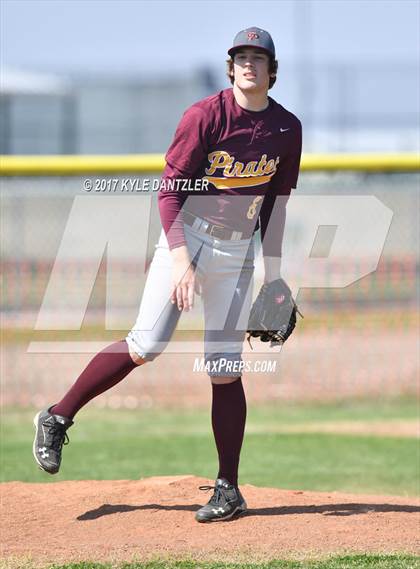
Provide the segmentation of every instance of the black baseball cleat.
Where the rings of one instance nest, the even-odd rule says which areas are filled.
[[[59,471],[61,460],[62,446],[69,443],[69,439],[66,430],[73,425],[73,421],[65,417],[50,413],[51,407],[46,410],[41,411],[34,417],[35,435],[33,446],[33,454],[39,468],[50,474],[54,474]]]
[[[214,493],[207,504],[201,508],[196,512],[195,519],[199,522],[211,522],[227,520],[245,513],[247,509],[247,505],[238,487],[236,487],[228,482],[228,480],[223,478],[216,479],[215,486],[200,486],[199,490],[214,490]]]

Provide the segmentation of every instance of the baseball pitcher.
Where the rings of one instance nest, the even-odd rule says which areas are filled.
[[[215,486],[200,486],[201,490],[214,490],[209,502],[197,511],[195,517],[198,522],[227,520],[246,512],[247,506],[238,486],[238,469],[246,418],[246,400],[242,382],[241,363],[243,345],[246,334],[275,345],[283,343],[294,329],[297,309],[288,286],[280,277],[280,266],[287,200],[298,179],[302,142],[301,123],[294,115],[267,95],[276,80],[277,66],[274,43],[269,33],[255,26],[237,33],[228,52],[227,74],[232,86],[196,103],[185,111],[167,153],[158,199],[162,230],[148,274],[137,321],[125,339],[111,345],[95,356],[62,399],[36,415],[33,453],[38,466],[52,475],[59,471],[63,446],[69,442],[67,432],[77,412],[91,400],[120,382],[135,368],[153,361],[165,348],[170,341],[182,312],[192,309],[196,295],[201,297],[204,313],[204,353],[212,388],[212,425],[219,461]],[[252,307],[255,232],[260,229],[265,272],[264,285]],[[202,180],[202,192],[179,191],[178,180]]]

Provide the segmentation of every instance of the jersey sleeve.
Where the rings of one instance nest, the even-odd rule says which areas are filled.
[[[158,205],[163,228],[168,240],[169,248],[173,249],[186,243],[183,224],[182,208],[188,196],[188,192],[165,189],[165,183],[167,181],[178,179],[192,179],[206,157],[209,144],[208,140],[210,129],[209,119],[204,110],[194,105],[185,112],[176,130],[174,138],[166,154],[165,158],[167,163],[162,176],[161,189],[158,194]],[[166,184],[169,189],[171,184]]]
[[[174,168],[182,175],[186,178],[192,178],[200,166],[207,154],[207,150],[209,145],[208,141],[210,133],[209,117],[201,107],[194,105],[185,112],[176,130],[173,141],[168,150],[165,157],[167,164]]]
[[[186,192],[178,191],[172,191],[169,189],[165,189],[165,185],[170,188],[170,181],[183,178],[183,176],[174,168],[167,164],[164,170],[161,180],[161,188],[158,194],[158,204],[161,222],[167,238],[170,250],[186,244],[183,225],[182,210],[187,197]]]
[[[300,166],[302,147],[302,126],[300,121],[296,118],[296,126],[291,133],[291,139],[288,153],[287,154],[280,163],[278,168],[270,183],[270,192],[273,191],[278,195],[290,194],[290,190],[297,187]]]
[[[269,189],[264,199],[260,212],[260,220],[263,256],[282,257],[282,246],[286,216],[286,205],[292,189],[297,187],[302,149],[302,129],[300,121],[297,118],[297,124],[296,131],[290,145],[290,151],[279,165],[278,170],[271,180]]]

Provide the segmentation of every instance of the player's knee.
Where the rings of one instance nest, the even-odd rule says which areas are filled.
[[[214,376],[210,377],[212,385],[213,384],[217,384],[215,385],[222,384],[227,384],[232,383],[240,379],[240,376],[235,377],[225,376],[227,377]]]
[[[143,357],[140,356],[135,352],[131,350],[130,349],[129,353],[132,360],[135,364],[139,366],[142,365],[148,361]]]
[[[207,372],[211,379],[212,383],[231,383],[237,380],[242,374],[245,368],[245,364],[239,352],[235,353],[233,351],[230,353],[211,353],[207,352],[205,358],[205,367]]]
[[[155,359],[161,354],[165,347],[166,343],[158,341],[146,334],[136,331],[135,332],[131,331],[128,335],[126,339],[129,346],[130,355],[136,365],[142,365]]]
[[[133,361],[138,365],[142,365],[146,363],[150,362],[156,359],[160,355],[161,351],[157,346],[149,345],[147,346],[142,346],[142,348],[135,351],[130,349],[130,355]]]

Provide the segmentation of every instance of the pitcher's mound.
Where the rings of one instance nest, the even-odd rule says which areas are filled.
[[[23,558],[30,559],[40,565],[46,562],[95,561],[129,561],[159,558],[193,558],[201,560],[258,561],[280,558],[320,557],[328,554],[357,552],[386,553],[398,552],[419,553],[420,500],[404,497],[356,495],[333,492],[326,493],[260,488],[249,484],[240,486],[248,504],[249,512],[236,520],[201,525],[194,520],[194,512],[209,499],[211,494],[199,490],[197,486],[214,482],[187,475],[128,481],[72,481],[43,484],[12,482],[2,484],[2,535],[3,557],[9,558],[9,566],[21,566]]]

